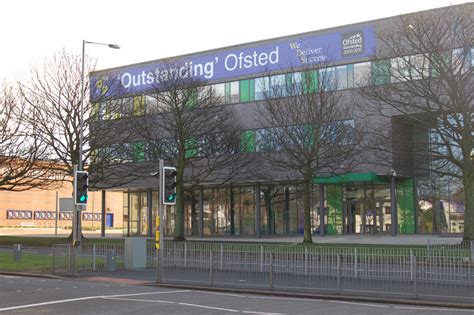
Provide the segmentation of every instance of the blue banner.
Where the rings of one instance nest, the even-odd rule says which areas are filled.
[[[283,71],[294,68],[298,68],[350,59],[368,57],[375,53],[375,30],[371,27],[362,27],[356,29],[319,35],[311,35],[277,41],[264,44],[192,55],[173,60],[160,60],[102,71],[92,73],[90,77],[91,87],[91,101],[96,100],[100,97],[114,97],[148,92],[159,89],[164,82],[175,79],[190,79],[198,81],[210,81],[230,79],[234,77],[253,75],[273,71]]]

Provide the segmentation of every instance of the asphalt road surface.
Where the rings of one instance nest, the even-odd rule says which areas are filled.
[[[308,299],[266,296],[260,295],[240,294],[164,288],[92,281],[86,280],[49,279],[0,275],[0,313],[13,314],[166,314],[229,314],[233,313],[254,314],[404,314],[474,314],[474,310],[454,309],[418,306],[369,303],[313,299]]]

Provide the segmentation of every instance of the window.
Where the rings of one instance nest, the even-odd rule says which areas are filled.
[[[470,55],[471,59],[471,68],[474,68],[474,48],[471,48],[471,57]]]
[[[157,101],[156,95],[145,95],[144,99],[146,111],[147,114],[154,114],[159,112],[158,103],[158,99]]]
[[[221,84],[217,84],[211,85],[213,96],[215,100],[218,104],[225,104],[226,99],[225,98],[225,83],[219,83]]]
[[[357,63],[353,65],[353,87],[361,87],[366,86],[368,85],[370,81],[371,67],[371,63],[369,62],[365,62],[363,63]]]
[[[269,79],[268,77],[263,77],[261,78],[257,78],[254,80],[255,84],[255,100],[261,100],[265,99],[265,96],[269,89],[270,84]]]
[[[429,73],[429,64],[428,59],[422,54],[418,54],[416,55],[399,57],[397,58],[393,58],[390,60],[391,66],[391,82],[401,82],[409,80],[418,80],[424,77],[427,77]]]
[[[240,99],[239,82],[240,81],[235,81],[233,82],[227,82],[225,83],[225,87],[226,103],[238,103]]]
[[[320,70],[320,77],[319,75],[321,89],[324,91],[335,91],[337,87],[337,83],[336,78],[337,80],[336,73],[336,68],[334,67],[328,67],[330,68],[325,68]]]
[[[286,82],[285,75],[274,75],[269,78],[270,80],[270,89],[271,97],[282,97],[287,96]]]
[[[264,129],[260,129],[256,131],[255,139],[255,149],[257,152],[276,151],[281,150],[281,146],[279,141],[281,140],[281,128],[266,128]]]
[[[470,58],[468,49],[460,48],[452,50],[452,67],[453,71],[455,74],[460,73],[466,73],[469,69],[469,60]],[[472,60],[471,63],[472,65]]]
[[[322,143],[331,144],[351,144],[354,140],[354,120],[344,120],[334,121],[325,125],[321,127],[320,138]]]
[[[120,112],[121,113],[121,117],[131,117],[133,114],[134,106],[134,102],[132,97],[130,97],[122,99],[122,104]]]
[[[287,95],[298,95],[302,94],[303,84],[302,85],[303,79],[303,74],[300,72],[296,72],[294,73],[290,73],[285,75],[286,83]]]
[[[337,66],[336,69],[336,76],[335,83],[337,86],[337,88],[338,90],[347,89],[348,85],[348,73],[347,66],[345,65],[341,66]]]

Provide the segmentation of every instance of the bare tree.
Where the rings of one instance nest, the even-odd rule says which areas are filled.
[[[338,82],[330,68],[321,68],[277,76],[270,76],[259,90],[263,90],[263,106],[259,107],[261,125],[268,128],[262,138],[264,146],[257,149],[261,152],[261,157],[272,171],[272,179],[278,179],[295,180],[301,183],[303,188],[304,220],[304,243],[312,243],[311,224],[311,210],[310,197],[314,176],[329,176],[335,174],[341,174],[351,170],[356,162],[355,156],[357,151],[358,133],[354,125],[353,117],[351,109],[348,105],[345,94],[337,91]]]
[[[186,190],[190,190],[197,185],[210,184],[223,184],[243,173],[246,160],[239,152],[239,124],[234,114],[232,106],[221,106],[225,100],[212,87],[199,80],[182,75],[171,76],[166,80],[161,80],[152,93],[145,95],[143,100],[147,105],[143,110],[144,116],[130,121],[130,128],[138,139],[145,142],[149,161],[164,158],[166,164],[177,167],[177,192],[175,210],[175,219],[174,240],[179,241],[184,240],[184,198]],[[169,63],[163,68],[170,70],[176,68],[177,64]]]
[[[118,131],[107,124],[98,121],[98,109],[102,100],[98,98],[94,103],[89,103],[88,80],[86,79],[84,89],[83,154],[80,158],[80,147],[81,87],[81,56],[62,51],[45,60],[43,64],[32,67],[30,78],[19,83],[22,98],[28,106],[24,112],[23,118],[35,132],[38,139],[46,145],[49,156],[53,157],[58,163],[46,166],[54,171],[63,173],[63,178],[73,181],[73,166],[79,164],[79,159],[82,158],[82,163],[89,171],[94,181],[90,183],[102,182],[101,188],[106,188],[107,179],[117,185],[122,180],[131,180],[129,175],[134,173],[130,168],[115,168],[113,172],[107,171],[111,160],[111,154],[103,152],[99,153],[97,149],[110,145],[112,138]],[[92,62],[86,62],[86,73],[93,68]]]
[[[376,56],[377,61],[372,62],[372,80],[374,85],[359,90],[362,97],[361,105],[369,115],[383,116],[392,121],[392,132],[374,133],[374,149],[393,152],[393,163],[401,174],[411,176],[417,175],[421,176],[457,178],[461,181],[464,188],[465,214],[464,221],[464,240],[474,240],[474,135],[473,128],[474,106],[474,96],[472,70],[472,47],[474,47],[474,32],[473,3],[401,16],[388,30],[379,32],[378,39],[381,43]],[[375,125],[373,131],[378,129]]]
[[[56,173],[50,171],[50,166],[56,162],[48,160],[47,148],[38,136],[35,130],[30,130],[24,120],[25,108],[23,101],[18,93],[10,86],[5,83],[0,90],[0,190],[21,191],[33,188],[54,188],[56,180],[60,178]]]

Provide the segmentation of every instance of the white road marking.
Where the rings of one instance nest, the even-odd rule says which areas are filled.
[[[270,313],[266,312],[250,311],[242,311],[242,313],[250,314],[254,314],[269,315],[284,315],[287,313]]]
[[[473,311],[471,310],[463,309],[459,309],[441,308],[437,308],[421,307],[417,307],[399,306],[395,306],[392,308],[396,309],[415,310],[423,310],[449,312],[467,312],[472,313]]]
[[[342,304],[346,304],[362,306],[378,307],[381,308],[389,308],[389,306],[376,304],[362,303],[354,302],[340,301],[330,300],[326,300],[329,302]]]
[[[218,310],[230,312],[239,312],[239,311],[234,309],[230,309],[215,307],[203,305],[194,304],[186,303],[177,303],[180,305],[188,306],[192,307],[203,308],[207,309]]]
[[[57,287],[54,289],[59,290],[62,288]]]
[[[149,292],[129,294],[112,295],[104,296],[93,296],[77,298],[68,299],[52,301],[36,303],[32,304],[21,305],[3,308],[0,308],[0,312],[4,311],[8,311],[22,309],[48,305],[67,303],[94,299],[98,299],[118,297],[134,296],[145,295],[162,294],[175,293],[180,293],[192,291],[193,290],[175,290],[173,291],[167,291]],[[21,290],[17,290],[17,292],[21,292]]]
[[[309,299],[301,298],[283,297],[279,297],[261,296],[246,296],[247,298],[256,299],[260,299],[279,300],[285,300],[304,301],[309,302],[318,301],[323,301],[320,299]]]
[[[40,291],[42,290],[42,288],[38,288],[35,290]]]
[[[18,293],[22,292],[22,290],[16,290],[17,294]]]
[[[242,298],[243,297],[247,297],[244,295],[235,294],[225,293],[214,292],[204,291],[198,291],[200,290],[196,291],[197,292],[207,294],[216,295],[229,296],[234,297],[238,297]]]
[[[77,289],[79,287],[74,286],[73,289]]]
[[[130,301],[143,302],[160,303],[170,304],[174,304],[176,303],[172,301],[158,300],[148,300],[138,299],[120,298],[104,298],[102,299],[111,300],[117,300]]]

